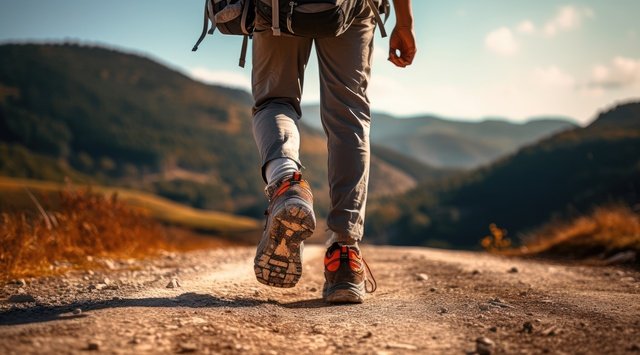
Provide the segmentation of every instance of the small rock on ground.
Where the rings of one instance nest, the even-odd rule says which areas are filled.
[[[26,281],[23,279],[18,279],[10,282],[10,284],[14,285],[18,287],[22,287],[26,286]]]
[[[92,351],[96,351],[100,349],[101,344],[99,341],[91,340],[93,341],[89,341],[87,345],[87,350]]]
[[[105,267],[110,270],[114,270],[117,269],[115,262],[109,259],[105,259],[101,261]]]
[[[196,352],[198,349],[197,345],[193,343],[181,343],[179,347],[179,352],[182,353],[187,353]]]
[[[388,343],[386,346],[387,349],[409,350],[418,350],[418,347],[414,345],[410,344],[402,343]]]
[[[175,288],[182,287],[177,279],[173,279],[167,284],[166,288]]]
[[[486,337],[480,337],[476,339],[476,352],[480,355],[489,355],[493,352],[495,347],[495,343],[490,339]]]
[[[99,283],[97,284],[93,284],[89,286],[90,291],[91,290],[95,290],[100,291],[105,289],[109,286],[108,285],[103,283]]]
[[[558,330],[557,326],[554,325],[550,327],[541,332],[542,335],[545,336],[553,336],[557,334],[559,330]]]
[[[629,263],[634,262],[636,259],[637,255],[635,251],[626,251],[615,254],[607,259],[603,262],[607,265],[613,265]]]

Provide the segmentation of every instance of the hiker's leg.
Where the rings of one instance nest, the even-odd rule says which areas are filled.
[[[312,43],[310,39],[281,36],[275,37],[259,15],[256,21],[256,30],[253,37],[253,50],[252,91],[254,99],[253,116],[253,133],[261,158],[263,177],[267,183],[266,166],[271,160],[275,163],[287,162],[278,158],[287,158],[294,161],[298,167],[302,165],[299,160],[299,146],[300,142],[297,122],[301,115],[300,103],[303,84],[304,70],[309,58]],[[269,167],[273,171],[280,171],[284,170],[277,167]]]
[[[366,6],[346,33],[336,38],[316,39],[316,48],[319,62],[321,89],[321,114],[323,126],[327,135],[329,156],[328,167],[331,207],[327,222],[328,226],[337,237],[337,241],[351,244],[361,239],[363,235],[370,159],[369,132],[370,128],[370,111],[367,90],[370,73],[375,25],[371,10]]]

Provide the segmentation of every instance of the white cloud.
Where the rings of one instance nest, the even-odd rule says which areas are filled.
[[[602,82],[608,80],[608,78],[610,74],[610,70],[607,66],[601,65],[597,65],[593,67],[592,72],[592,80],[595,82]]]
[[[535,25],[532,21],[528,20],[524,20],[516,27],[516,31],[519,33],[526,34],[534,34],[537,30]]]
[[[535,82],[539,84],[547,87],[562,88],[574,88],[576,84],[575,78],[561,69],[556,66],[550,66],[545,68],[538,68],[534,70],[533,78]]]
[[[618,56],[612,59],[611,63],[608,65],[597,65],[593,67],[589,87],[593,88],[610,89],[615,89],[633,86],[640,85],[640,59],[635,59]]]
[[[547,36],[556,36],[559,32],[573,30],[580,28],[585,18],[592,18],[596,15],[593,10],[589,8],[580,8],[569,5],[560,7],[554,17],[543,26],[544,32]]]
[[[243,74],[231,71],[216,70],[212,70],[202,67],[196,67],[189,70],[190,76],[195,79],[207,83],[248,90],[251,90],[251,79]]]
[[[446,84],[434,84],[427,81],[415,80],[415,77],[407,74],[389,75],[378,73],[372,76],[368,92],[374,111],[387,112],[398,116],[431,113],[445,113],[452,116],[463,117],[476,117],[485,103],[476,92],[467,90],[459,86]],[[464,101],[464,105],[459,104]]]
[[[506,27],[502,27],[491,32],[486,36],[485,41],[485,46],[489,49],[500,55],[509,56],[516,54],[519,48],[519,44],[516,40],[512,30]]]
[[[566,5],[559,8],[554,16],[549,20],[542,27],[538,27],[532,20],[527,19],[523,20],[515,26],[510,27],[504,26],[489,33],[485,38],[485,46],[498,54],[508,56],[513,55],[518,52],[520,47],[519,38],[528,35],[544,34],[548,37],[552,37],[561,32],[573,30],[580,28],[585,19],[592,18],[595,16],[595,12],[590,8],[586,7],[578,7],[570,5]]]
[[[579,90],[579,93],[583,95],[584,96],[591,98],[600,98],[604,96],[605,96],[606,91],[601,88],[596,88],[584,87]]]

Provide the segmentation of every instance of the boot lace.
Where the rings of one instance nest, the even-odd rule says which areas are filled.
[[[372,293],[376,291],[377,289],[377,282],[369,266],[364,258],[362,258],[363,264],[364,262],[366,272],[365,283],[365,291],[368,293]]]

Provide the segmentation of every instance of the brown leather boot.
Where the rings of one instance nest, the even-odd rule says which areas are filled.
[[[265,187],[265,193],[270,201],[268,209],[265,211],[266,221],[262,238],[257,248],[256,256],[254,260],[254,270],[258,281],[264,284],[276,287],[294,287],[302,275],[302,257],[303,241],[311,236],[316,226],[316,221],[313,209],[313,196],[308,182],[302,179],[302,175],[297,172]]]
[[[336,242],[329,247],[324,258],[325,272],[325,283],[323,289],[323,296],[324,300],[330,303],[363,303],[366,292],[373,293],[377,287],[377,284],[363,258],[360,250],[357,245],[344,245]],[[371,287],[367,289],[367,282],[369,282]]]

